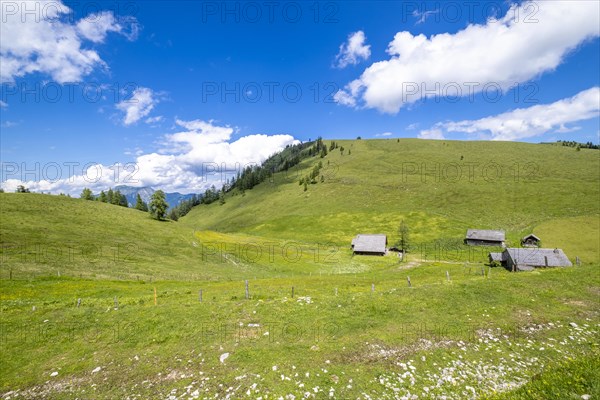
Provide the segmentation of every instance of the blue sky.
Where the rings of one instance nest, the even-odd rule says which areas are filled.
[[[484,2],[367,1],[324,2],[223,2],[219,1],[73,2],[48,1],[25,3],[1,0],[2,24],[0,66],[2,184],[8,191],[21,181],[38,190],[78,193],[84,185],[98,189],[121,183],[162,187],[167,190],[200,191],[207,183],[201,172],[211,163],[230,166],[257,162],[289,143],[317,138],[427,138],[432,139],[544,141],[570,140],[599,142],[599,3],[590,1]],[[75,165],[74,175],[92,164],[104,172],[97,182],[70,176],[66,165]],[[135,182],[124,182],[106,171],[116,163],[118,168],[135,168]],[[60,179],[47,179],[58,175],[43,167],[58,163]]]

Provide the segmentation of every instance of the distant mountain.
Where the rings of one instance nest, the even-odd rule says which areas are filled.
[[[113,190],[119,190],[122,194],[126,196],[128,202],[130,207],[135,206],[138,192],[143,201],[149,204],[151,197],[155,191],[152,187],[133,187],[124,185],[120,185],[113,188]],[[169,209],[170,209],[178,205],[182,201],[190,199],[194,194],[182,194],[178,192],[172,193],[165,193],[165,197],[166,201],[169,205]]]

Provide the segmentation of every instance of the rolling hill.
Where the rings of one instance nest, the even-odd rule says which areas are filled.
[[[94,201],[28,193],[0,193],[0,397],[33,399],[196,398],[336,398],[340,399],[455,398],[524,399],[600,397],[598,340],[600,279],[599,232],[599,153],[595,150],[518,143],[454,142],[411,140],[342,141],[326,157],[308,157],[295,168],[277,174],[250,190],[228,192],[224,202],[198,206],[177,222],[152,220],[147,213]],[[515,243],[524,233],[535,232],[547,247],[562,247],[570,257],[581,256],[582,266],[515,273],[485,265],[489,248],[468,248],[461,243],[467,227],[506,229],[509,242]],[[413,249],[403,263],[397,256],[353,257],[348,244],[356,233],[386,233],[394,243],[401,219],[409,225]],[[321,164],[320,174],[305,188],[299,181]]]
[[[438,245],[460,246],[467,228],[505,229],[509,241],[517,246],[522,236],[533,231],[543,234],[544,245],[564,248],[571,257],[578,255],[588,261],[598,261],[598,238],[600,215],[599,153],[595,150],[578,151],[568,147],[522,143],[401,140],[376,140],[335,141],[340,146],[323,158],[316,156],[303,161],[297,168],[276,174],[268,181],[242,194],[236,192],[228,194],[225,205],[216,204],[196,206],[180,223],[197,229],[250,235],[266,238],[348,246],[352,237],[358,233],[386,233],[394,243],[398,238],[397,230],[401,219],[408,223],[414,248]],[[323,163],[321,177],[305,191],[299,182],[319,162]],[[584,226],[584,230],[574,223],[546,229],[552,221],[571,218]],[[589,243],[587,250],[579,250],[578,243]],[[571,248],[579,254],[568,253]]]

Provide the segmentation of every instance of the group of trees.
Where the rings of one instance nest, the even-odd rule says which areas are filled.
[[[190,199],[181,201],[178,205],[170,210],[168,215],[171,220],[177,221],[179,218],[184,216],[195,206],[202,204],[202,202],[205,197],[194,194]],[[211,197],[214,190],[216,193],[216,189],[212,185]],[[206,197],[206,191],[205,194]]]
[[[111,187],[107,192],[102,191],[98,196],[94,196],[92,192],[89,188],[84,188],[80,196],[83,200],[97,201],[120,206],[128,207],[128,202],[126,196],[124,195],[118,190],[113,191]]]
[[[167,214],[168,205],[165,194],[161,189],[152,194],[150,205],[143,201],[139,193],[137,194],[134,208],[141,211],[150,213],[152,217],[158,220],[162,220],[166,218]],[[97,201],[120,206],[127,207],[129,206],[126,196],[118,190],[113,191],[111,187],[107,192],[101,191],[99,195],[95,196],[89,188],[84,188],[80,196],[83,200]]]
[[[318,177],[323,166],[323,165],[322,161],[319,161],[319,163],[315,165],[309,174],[302,178],[300,178],[299,183],[300,186],[304,186],[304,191],[308,191],[308,184],[317,184],[317,177]],[[324,177],[322,174],[319,181],[324,182]]]
[[[345,150],[346,149],[342,146],[340,146],[334,141],[330,142],[329,151],[331,151],[339,148],[340,150],[341,155],[343,155]],[[348,155],[352,154],[351,153],[351,150],[348,150]],[[360,136],[356,139],[360,140],[361,139]]]
[[[249,166],[244,169],[225,183],[221,189],[216,189],[214,185],[205,191],[201,199],[197,199],[190,204],[185,205],[178,214],[179,217],[183,216],[194,206],[200,204],[210,204],[218,200],[221,204],[225,204],[225,194],[231,192],[236,191],[243,194],[247,190],[249,190],[270,178],[277,172],[286,171],[299,164],[302,160],[319,155],[323,157],[327,154],[327,148],[320,137],[314,142],[309,142],[286,146],[284,150],[268,158],[260,165]]]
[[[592,149],[600,149],[600,145],[595,145],[591,142],[581,143],[574,141],[566,141],[558,140],[557,143],[563,145],[561,146],[573,147],[579,150],[579,149],[583,148]]]
[[[312,157],[327,151],[321,138],[319,137],[316,142],[310,142],[293,145],[289,145],[282,151],[266,159],[261,165],[249,166],[240,173],[236,177],[229,186],[225,185],[225,192],[236,189],[243,193],[246,190],[248,190],[270,178],[275,172],[287,171],[298,164],[304,159]]]

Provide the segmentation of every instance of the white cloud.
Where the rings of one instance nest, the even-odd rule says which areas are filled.
[[[112,12],[103,12],[89,15],[75,23],[67,20],[73,12],[60,1],[50,0],[11,2],[2,0],[3,20],[0,26],[0,82],[14,82],[15,78],[38,72],[49,75],[58,83],[77,82],[97,68],[106,68],[106,64],[95,50],[84,48],[84,42],[103,43],[108,32],[120,33],[132,40],[137,36],[137,22],[133,17],[121,22],[117,21]],[[35,12],[27,14],[28,10]]]
[[[425,139],[429,139],[444,140],[445,138],[443,133],[440,129],[434,128],[435,129],[423,130],[419,133],[418,138]]]
[[[356,100],[354,96],[343,90],[340,90],[334,94],[334,100],[338,103],[347,106],[351,107],[355,107],[356,105]]]
[[[155,96],[155,94],[151,89],[144,87],[138,87],[133,92],[131,97],[116,104],[117,109],[125,113],[123,124],[127,126],[137,123],[141,119],[146,117],[153,109],[159,101]]]
[[[288,145],[298,143],[291,135],[282,134],[276,135],[253,134],[232,141],[231,137],[236,131],[233,127],[216,125],[211,121],[196,120],[190,121],[177,120],[176,124],[186,130],[164,136],[163,146],[159,152],[141,154],[140,149],[136,149],[136,159],[137,171],[131,176],[132,169],[127,169],[122,165],[117,165],[119,180],[115,179],[115,168],[102,165],[91,166],[90,173],[67,177],[52,183],[46,180],[23,182],[11,178],[2,184],[3,188],[8,191],[14,191],[19,184],[23,184],[31,190],[57,193],[61,192],[78,195],[84,187],[90,188],[95,192],[122,184],[134,186],[150,186],[170,192],[177,191],[185,193],[194,192],[201,192],[212,184],[220,188],[226,178],[230,178],[246,166],[259,164],[271,155],[283,149]],[[221,176],[220,170],[229,171],[229,175]],[[97,183],[92,181],[99,176]],[[122,180],[127,177],[131,178],[127,181]]]
[[[479,92],[491,83],[503,90],[507,90],[516,83],[525,82],[554,69],[563,62],[565,56],[583,42],[600,35],[600,3],[596,1],[529,1],[514,6],[500,20],[490,19],[485,25],[472,25],[454,34],[445,33],[427,37],[421,34],[416,36],[406,31],[397,33],[388,46],[389,60],[377,62],[368,67],[359,78],[351,82],[334,97],[342,104],[354,107],[358,105],[388,113],[397,113],[403,106],[417,101],[425,97],[460,95],[464,96]],[[534,16],[532,10],[537,10]]]
[[[7,121],[2,122],[1,126],[5,128],[10,128],[18,125],[20,123],[16,122],[7,120]]]
[[[9,105],[5,102],[1,100],[0,101],[0,108],[7,108],[8,106]]]
[[[370,45],[365,45],[366,39],[364,31],[357,31],[349,35],[347,41],[341,45],[340,44],[339,52],[336,57],[336,61],[335,66],[339,68],[344,68],[349,65],[356,65],[362,60],[366,60],[371,56]]]
[[[80,36],[95,43],[102,43],[109,32],[113,32],[120,33],[126,37],[130,41],[137,39],[138,31],[139,28],[137,22],[134,18],[122,19],[119,22],[112,12],[108,11],[104,11],[95,14],[91,14],[78,21],[76,28]]]
[[[155,117],[150,117],[145,120],[145,123],[150,124],[157,123],[163,121],[164,117],[162,116],[157,116]]]
[[[600,87],[595,87],[583,91],[572,97],[560,100],[550,104],[537,105],[526,108],[517,109],[497,115],[475,120],[465,120],[457,122],[441,122],[434,125],[431,129],[422,131],[418,136],[429,138],[438,134],[443,138],[443,132],[455,132],[473,135],[480,139],[485,139],[511,141],[525,139],[542,135],[548,133],[563,133],[578,129],[578,127],[568,128],[566,124],[572,123],[600,117]]]
[[[393,133],[391,132],[383,132],[385,133],[381,133],[374,135],[377,137],[388,137],[393,135]]]

